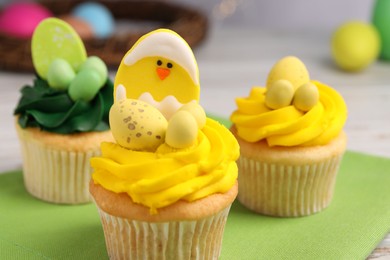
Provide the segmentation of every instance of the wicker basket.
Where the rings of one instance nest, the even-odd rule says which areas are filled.
[[[205,38],[208,27],[207,19],[202,13],[190,8],[171,3],[158,1],[130,1],[120,0],[118,1],[102,0],[98,2],[106,6],[112,13],[116,21],[123,21],[130,22],[135,21],[152,22],[154,28],[142,29],[128,31],[124,30],[120,32],[115,31],[112,37],[105,39],[82,39],[87,50],[89,56],[96,55],[103,59],[110,68],[118,67],[121,60],[126,51],[144,34],[151,30],[162,27],[172,29],[182,36],[192,48]],[[0,33],[0,69],[19,71],[34,71],[31,59],[31,40],[20,39],[6,35]],[[65,1],[45,0],[41,0],[40,3],[48,8],[55,16],[59,16],[69,14],[73,7],[83,1],[79,0]]]

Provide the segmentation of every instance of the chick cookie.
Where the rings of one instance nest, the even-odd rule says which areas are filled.
[[[168,119],[184,104],[192,102],[197,103],[199,99],[200,86],[199,81],[199,75],[197,63],[193,53],[186,41],[176,33],[167,29],[158,29],[147,34],[140,38],[128,52],[126,53],[121,62],[115,80],[114,86],[122,85],[126,88],[127,98],[138,99],[149,103],[159,109],[164,115]]]

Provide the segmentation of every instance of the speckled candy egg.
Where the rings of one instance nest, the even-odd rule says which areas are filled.
[[[110,110],[109,117],[110,126],[113,136],[119,145],[126,148],[134,150],[143,150],[152,151],[156,149],[160,144],[164,143],[167,126],[167,121],[160,111],[148,104],[139,100],[129,99],[122,99],[115,102]]]

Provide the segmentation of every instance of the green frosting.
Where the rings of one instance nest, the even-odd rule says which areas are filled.
[[[67,92],[68,91],[57,90],[49,87],[48,82],[38,77],[34,81],[33,86],[24,86],[21,90],[22,96],[14,112],[14,114],[19,116],[19,124],[22,128],[31,127],[38,127],[44,130],[61,134],[67,134],[79,132],[104,131],[109,129],[109,121],[108,116],[110,108],[113,103],[113,82],[108,78],[105,84],[94,98],[89,103],[81,100],[72,101]]]

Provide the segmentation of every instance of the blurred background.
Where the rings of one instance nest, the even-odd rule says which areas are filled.
[[[192,1],[190,0],[175,0],[174,2],[185,4],[196,7],[203,11],[209,17],[213,25],[218,27],[222,26],[237,27],[262,28],[303,31],[304,30],[322,30],[328,32],[333,30],[342,23],[348,20],[359,20],[370,21],[372,6],[375,1],[365,1],[345,0],[341,1],[335,0],[330,0],[326,1],[320,0],[311,0],[313,1],[299,0],[290,1],[284,0],[209,0]]]
[[[291,0],[161,0],[162,3],[182,5],[186,9],[199,11],[200,17],[207,17],[208,22],[172,18],[169,10],[157,10],[152,17],[159,17],[166,21],[170,19],[177,20],[173,28],[186,39],[193,48],[198,64],[200,73],[201,93],[200,103],[210,115],[216,115],[227,119],[236,108],[235,98],[247,95],[252,87],[265,84],[268,72],[275,62],[284,56],[291,55],[297,56],[304,62],[310,73],[311,78],[324,82],[334,88],[342,94],[348,106],[348,118],[345,128],[348,135],[348,149],[361,152],[390,158],[390,26],[390,0],[369,1],[365,0]],[[31,65],[30,43],[26,40],[9,37],[0,33],[0,120],[0,134],[3,147],[0,151],[0,171],[15,169],[21,166],[21,159],[16,134],[13,128],[13,110],[19,97],[19,88],[32,80],[33,69],[23,71]],[[387,10],[381,8],[382,17],[389,19],[382,23],[387,33],[387,59],[377,59],[378,50],[368,58],[369,64],[361,70],[352,73],[336,66],[331,54],[331,38],[337,28],[349,21],[356,20],[371,24],[374,6],[379,1],[388,6]],[[108,62],[115,60],[110,67],[110,78],[114,79],[120,60],[126,52],[141,35],[137,30],[159,26],[162,24],[146,20],[139,22],[130,21],[121,23],[129,12],[137,16],[146,13],[145,9],[129,9],[119,8],[118,12],[122,15],[121,19],[116,19],[115,31],[124,26],[132,34],[127,38],[122,35],[104,39],[83,39],[89,55],[96,55]],[[376,259],[390,259],[390,233],[371,256]],[[357,34],[346,40],[351,45],[367,42],[367,36]],[[59,10],[70,1],[41,0],[49,2]],[[0,0],[0,9],[7,4],[20,1]],[[136,1],[104,0],[112,3],[119,2],[127,3]],[[369,43],[362,49],[363,53],[374,46]],[[138,1],[146,5],[151,1]],[[176,15],[184,14],[179,11]]]
[[[330,0],[326,1],[320,0],[311,0],[313,1],[299,0],[290,1],[284,0],[276,0],[272,1],[266,0],[200,0],[196,1],[188,0],[161,0],[164,2],[171,2],[191,6],[203,11],[210,19],[212,26],[255,27],[260,27],[274,29],[299,30],[319,30],[330,31],[343,22],[347,20],[356,19],[368,21],[370,19],[372,6],[375,1],[365,1],[345,0],[341,1],[335,0]],[[0,0],[0,6],[17,1],[13,0]]]

